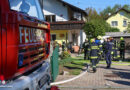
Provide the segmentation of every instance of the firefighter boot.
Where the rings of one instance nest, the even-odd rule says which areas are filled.
[[[96,67],[93,67],[93,71],[95,74],[96,70]]]

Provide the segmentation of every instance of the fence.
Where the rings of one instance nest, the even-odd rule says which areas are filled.
[[[59,53],[59,46],[57,46],[54,50],[52,54],[51,61],[51,70],[52,82],[54,82],[59,73],[59,62],[58,61],[59,55],[58,51]]]

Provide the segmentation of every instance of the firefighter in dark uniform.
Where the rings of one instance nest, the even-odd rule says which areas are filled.
[[[121,37],[120,40],[120,57],[123,61],[125,58],[125,42],[123,37]]]
[[[112,46],[113,44],[110,37],[109,39],[108,37],[107,42],[105,46],[105,54],[106,58],[107,68],[110,68],[111,66],[111,60],[112,56],[111,51],[112,53]]]
[[[98,64],[99,62],[100,59],[101,61],[103,54],[102,56],[103,52],[103,47],[101,42],[101,38],[103,37],[99,36],[97,37],[99,41],[98,43],[99,51],[98,63],[97,61]]]
[[[113,61],[114,59],[114,53],[115,55],[114,50],[115,52],[114,44],[114,40],[111,36],[110,39],[110,41],[112,45],[112,49],[111,53],[112,57],[111,55],[112,59]]]
[[[117,60],[118,56],[117,52],[118,50],[118,44],[117,40],[114,40],[114,60]]]
[[[107,42],[107,38],[105,38],[103,44],[103,57],[105,61],[106,58],[105,57],[107,56],[105,56],[107,51],[106,48]]]
[[[98,58],[98,56],[99,48],[97,44],[96,44],[94,39],[91,39],[91,43],[89,49],[90,47],[90,59],[92,64],[93,72],[96,72],[96,66]]]
[[[84,43],[83,43],[84,55],[84,60],[88,59],[89,55],[88,49],[89,47],[89,43],[87,38],[86,38]]]

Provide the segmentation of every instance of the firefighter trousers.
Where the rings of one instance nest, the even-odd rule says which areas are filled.
[[[91,59],[92,66],[93,68],[96,67],[97,61],[99,59]]]
[[[125,50],[120,50],[120,57],[123,61],[125,58]]]
[[[106,53],[106,62],[108,67],[112,66],[111,65],[111,61],[112,57],[111,53]]]

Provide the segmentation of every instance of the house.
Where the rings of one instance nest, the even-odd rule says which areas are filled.
[[[43,8],[44,16],[46,21],[50,22],[51,26],[51,40],[54,41],[56,40],[58,43],[62,44],[63,40],[64,41],[67,43],[72,42],[74,46],[75,45],[79,45],[78,46],[82,44],[85,40],[86,36],[83,30],[83,27],[85,23],[85,18],[87,15],[85,11],[79,8],[68,3],[61,0],[39,0],[41,1],[41,5]]]
[[[126,31],[127,31],[128,22],[129,24],[130,22],[130,11],[127,10],[123,8],[120,9],[114,13],[110,14],[106,19],[106,20],[111,26],[112,27],[118,28],[121,32]]]

